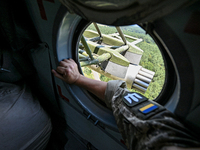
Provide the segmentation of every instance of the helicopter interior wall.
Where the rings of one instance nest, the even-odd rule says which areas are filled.
[[[195,119],[200,113],[200,106],[199,108],[200,100],[200,96],[199,92],[200,88],[200,81],[199,77],[200,73],[199,66],[200,61],[199,59],[200,53],[199,49],[200,45],[199,40],[199,28],[200,22],[199,22],[200,2],[198,2],[193,5],[185,9],[178,11],[174,12],[174,13],[163,18],[163,22],[170,26],[170,27],[177,37],[183,46],[183,49],[176,50],[179,56],[173,56],[176,62],[176,67],[178,68],[178,72],[181,82],[181,90],[179,102],[176,108],[175,113],[177,115],[181,118],[185,120],[191,128],[198,132],[200,125],[200,121]],[[176,40],[173,47],[177,47],[175,46]],[[193,17],[195,14],[196,18]],[[181,59],[183,60],[178,60],[178,58]],[[187,59],[183,59],[187,57]]]
[[[177,23],[174,21],[171,20],[174,18],[168,19],[168,21],[171,25],[171,26],[174,31],[179,37],[179,38],[186,49],[193,67],[195,83],[194,84],[194,99],[192,103],[191,110],[192,110],[197,106],[200,104],[200,98],[199,91],[200,87],[199,82],[200,84],[199,73],[200,75],[199,66],[199,58],[198,56],[200,55],[199,46],[200,46],[199,41],[199,37],[200,35],[193,33],[189,31],[186,31],[187,26],[190,26],[187,24],[192,24],[196,22],[196,24],[195,28],[193,28],[194,31],[195,29],[197,34],[199,29],[196,27],[200,25],[200,23],[198,20],[198,24],[196,21],[194,22],[191,21],[191,17],[196,13],[198,14],[200,12],[200,8],[199,7],[200,3],[198,3],[190,7],[189,7],[187,11],[183,11],[172,17],[177,18],[178,16],[178,15],[183,17],[179,17],[179,22]],[[192,18],[196,20],[198,19],[199,20],[200,15],[198,15],[198,18]],[[185,26],[180,26],[180,24],[182,24]],[[192,30],[191,27],[189,27],[191,31]]]
[[[172,103],[178,106],[169,106],[168,108],[176,113],[179,117],[187,122],[189,126],[195,127],[195,129],[199,129],[199,122],[195,120],[199,113],[198,104],[199,106],[199,92],[198,94],[199,88],[199,71],[198,67],[199,61],[198,57],[199,55],[198,47],[199,35],[195,35],[190,33],[185,32],[185,29],[191,16],[194,11],[199,11],[198,2],[192,6],[188,8],[174,12],[174,13],[164,17],[161,19],[155,21],[155,25],[160,23],[161,27],[164,24],[162,31],[158,32],[158,29],[155,28],[155,32],[161,35],[163,31],[168,37],[168,39],[164,38],[163,42],[169,49],[169,54],[173,62],[176,69],[176,73],[179,78],[179,85],[178,89],[174,90],[175,98],[170,98],[169,101],[175,101],[178,103]],[[171,30],[174,35],[174,37],[169,34],[168,30]]]
[[[107,126],[113,126],[113,121],[101,124],[97,122],[97,127],[94,123],[98,120],[109,120],[111,115],[106,109],[96,103],[90,103],[86,106],[91,105],[92,108],[95,104],[96,106],[95,114],[90,110],[84,106],[82,101],[77,102],[79,92],[82,94],[85,92],[74,86],[69,86],[64,83],[60,80],[55,78],[56,86],[52,85],[55,83],[52,82],[51,65],[55,68],[58,63],[57,57],[56,57],[54,52],[55,48],[52,44],[57,36],[58,36],[54,29],[56,26],[60,26],[61,22],[57,22],[56,16],[60,16],[62,18],[65,14],[58,12],[61,5],[59,1],[55,0],[49,1],[41,1],[40,5],[35,1],[25,0],[26,4],[30,14],[32,20],[41,41],[47,43],[48,47],[48,50],[41,51],[40,53],[33,53],[33,57],[38,74],[39,72],[40,89],[46,97],[56,105],[57,105],[56,97],[57,93],[59,96],[58,100],[61,109],[65,116],[67,122],[73,130],[80,134],[81,137],[88,140],[98,148],[101,149],[106,149],[102,137],[103,137],[112,143],[108,146],[115,147],[122,149],[126,148],[119,142],[121,139],[120,135],[115,131],[103,125],[111,123]],[[176,113],[197,128],[200,128],[200,123],[198,119],[196,119],[200,113],[200,96],[199,92],[200,86],[200,81],[199,77],[200,75],[199,68],[200,60],[198,56],[200,56],[199,48],[200,46],[199,35],[190,34],[185,32],[184,30],[193,12],[200,11],[199,2],[198,5],[194,5],[188,8],[181,11],[177,11],[172,14],[165,17],[160,20],[167,24],[170,28],[176,35],[180,41],[184,48],[184,52],[187,56],[191,62],[189,66],[193,72],[192,77],[194,80],[191,91],[188,95],[192,95],[188,101],[192,100],[191,107],[187,108],[187,115],[182,115],[178,109],[182,109],[181,100],[180,98],[176,112]],[[175,64],[183,70],[187,71],[187,67],[181,66],[182,63],[178,62],[178,64]],[[92,112],[95,120],[90,119],[92,118],[87,119]],[[98,116],[97,113],[101,114],[105,110],[104,116]],[[71,51],[65,55],[72,56]],[[84,96],[85,104],[88,98]],[[46,15],[46,19],[42,18],[42,15]],[[184,92],[188,92],[186,86]],[[55,94],[54,91],[55,87],[57,91]],[[59,58],[61,61],[63,56]],[[97,135],[93,134],[97,132]],[[42,10],[41,4],[43,6]],[[76,22],[71,21],[76,24]],[[176,72],[180,75],[178,71]],[[176,107],[171,108],[175,109]],[[87,110],[86,112],[83,110]]]
[[[198,75],[199,77],[199,71],[198,67],[199,61],[198,57],[199,55],[198,47],[199,43],[198,44],[199,39],[199,35],[190,34],[185,32],[184,31],[185,28],[188,22],[191,15],[194,11],[199,11],[198,5],[194,5],[188,8],[181,11],[177,11],[172,14],[165,17],[160,20],[161,21],[167,24],[170,28],[176,35],[180,41],[180,42],[183,46],[192,64],[190,69],[195,72],[194,73],[194,77],[190,77],[195,79],[194,86],[194,92],[192,87],[191,91],[192,93],[187,94],[189,95],[193,95],[189,98],[192,98],[193,102],[191,104],[192,107],[187,109],[188,112],[190,112],[187,116],[183,116],[179,110],[175,110],[177,114],[184,118],[186,117],[186,120],[195,124],[195,126],[199,126],[200,124],[195,119],[196,117],[199,113],[198,104],[199,106],[199,94],[198,92],[200,87],[199,80]],[[27,3],[31,12],[34,23],[42,41],[44,41],[48,43],[52,42],[52,33],[50,32],[53,28],[53,24],[59,24],[59,22],[54,22],[54,19],[56,15],[58,8],[60,7],[59,2],[55,1],[56,4],[55,4],[48,2],[43,2],[44,5],[46,10],[47,20],[44,20],[40,17],[38,17],[39,13],[37,8],[35,8],[31,7],[38,4],[34,1],[32,2],[28,1],[27,2]],[[72,99],[77,98],[70,92],[70,88],[67,89],[65,84],[59,80],[55,79],[57,85],[61,86],[62,92],[62,94],[66,97],[71,101]],[[82,109],[77,104],[72,101],[72,102],[76,107],[78,110],[82,111]],[[188,69],[183,66],[182,67],[180,62],[177,62],[179,63],[174,65],[177,65],[183,69],[187,70]],[[51,55],[51,59],[54,60],[54,54],[50,51]],[[181,101],[181,99],[177,105],[182,106]],[[62,109],[65,110],[64,106],[66,105],[62,103]],[[56,62],[53,61],[53,66],[56,67]],[[50,50],[54,48],[51,46],[53,45],[49,44],[50,48]],[[60,61],[63,58],[59,58]],[[174,110],[177,107],[173,107]],[[60,14],[61,16],[64,14]],[[174,40],[174,44],[176,43]],[[189,91],[185,91],[186,93]],[[55,33],[54,36],[56,36]],[[176,96],[179,97],[179,95]],[[195,111],[190,111],[193,110]]]
[[[76,91],[77,87],[71,86],[71,87],[65,84],[59,79],[55,78],[55,83],[56,83],[54,88],[58,91],[56,94],[60,94],[58,100],[60,104],[60,107],[65,116],[66,123],[71,127],[73,131],[78,133],[83,139],[85,139],[95,145],[95,147],[101,147],[105,149],[104,146],[108,145],[111,147],[116,147],[116,149],[126,149],[124,145],[120,141],[122,136],[118,132],[100,127],[101,123],[95,125],[96,119],[92,116],[88,120],[88,111],[84,111],[83,107],[80,107],[80,104],[77,103],[77,95],[81,95],[79,89],[76,96],[73,91],[74,90]],[[64,9],[58,1],[53,2],[55,3],[51,3],[47,1],[43,1],[47,18],[47,20],[42,19],[40,12],[38,7],[33,7],[38,5],[36,1],[27,1],[26,2],[30,14],[36,29],[42,42],[47,43],[49,47],[50,57],[52,61],[52,65],[55,70],[58,61],[55,61],[57,57],[53,51],[53,46],[52,41],[57,38],[58,34],[55,28],[60,27],[61,22],[59,18],[63,19],[63,15],[67,12],[65,6]],[[35,67],[37,68],[41,75],[41,79],[40,79],[43,83],[42,87],[45,95],[49,96],[48,93],[53,93],[52,88],[53,85],[52,80],[52,76],[51,72],[48,68],[50,67],[48,63],[46,67],[39,63],[37,63]],[[68,57],[72,57],[71,50],[71,46],[63,51],[65,55],[62,54],[60,59]],[[46,60],[49,64],[48,56],[42,57],[42,54],[35,55],[36,60],[42,59],[42,62]],[[67,24],[71,24],[76,26],[76,22],[72,20],[68,20]],[[109,121],[111,120],[115,121],[113,116],[111,119],[106,116],[101,118]],[[105,140],[101,140],[103,136],[109,144],[104,145]],[[100,113],[99,111],[101,106],[95,105],[99,108],[94,112]],[[58,8],[62,7],[65,11],[64,13]],[[52,95],[50,100],[56,101]],[[71,27],[70,32],[73,30],[73,26],[69,26]],[[59,91],[57,87],[60,87],[60,91]],[[102,111],[102,116],[105,113]],[[97,134],[91,134],[91,132],[95,133]],[[68,137],[68,138],[70,142],[70,137]],[[116,126],[115,124],[115,129],[117,129]],[[64,43],[66,43],[63,38]]]

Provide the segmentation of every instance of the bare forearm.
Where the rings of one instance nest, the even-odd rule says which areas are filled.
[[[85,89],[89,91],[98,97],[102,100],[104,101],[105,100],[104,96],[107,85],[107,82],[99,81],[91,79],[88,78],[80,74],[78,70],[77,65],[74,61],[73,59],[65,59],[59,63],[59,65],[56,70],[52,69],[52,72],[55,76],[69,84],[74,84]]]
[[[105,91],[107,86],[107,82],[100,81],[91,79],[86,77],[82,75],[80,75],[79,79],[75,82],[75,86],[76,85],[85,89],[89,91],[98,97],[102,100],[105,101]]]

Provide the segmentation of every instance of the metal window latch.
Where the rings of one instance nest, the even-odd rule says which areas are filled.
[[[3,68],[3,55],[1,51],[0,54],[0,73],[11,72],[10,70]]]

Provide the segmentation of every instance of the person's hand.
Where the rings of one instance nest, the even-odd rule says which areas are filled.
[[[80,73],[79,73],[77,65],[73,59],[65,59],[59,63],[59,65],[56,70],[53,70],[52,68],[52,72],[54,75],[55,76],[59,78],[69,84],[73,84],[76,83],[76,82],[79,78],[80,77]]]

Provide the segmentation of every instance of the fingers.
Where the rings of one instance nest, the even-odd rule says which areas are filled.
[[[73,59],[69,58],[70,59],[65,59],[62,61],[69,62],[74,62],[75,64],[75,61]]]
[[[52,70],[52,74],[53,72],[54,76],[62,80],[64,79],[63,76],[58,73],[53,69]]]
[[[72,68],[73,65],[76,64],[73,59],[69,58],[71,59],[65,59],[61,61],[60,60],[59,66],[55,69],[57,70],[52,70],[52,73],[56,76],[60,78],[64,75],[66,75],[66,74],[70,68]]]
[[[67,67],[58,66],[56,69],[57,72],[63,75],[64,73],[65,75],[65,71]]]
[[[73,84],[75,81],[76,83],[76,81],[80,75],[76,62],[72,59],[66,59],[62,60],[59,64],[59,66],[55,69],[57,70],[53,70],[52,68],[52,73],[53,73],[55,77],[57,77],[62,80],[66,82],[66,83]]]
[[[63,67],[67,68],[65,67],[76,65],[75,61],[74,60],[70,58],[71,59],[65,59],[61,61],[60,60],[59,66]]]
[[[60,76],[66,75],[66,74],[70,68],[73,68],[71,67],[75,64],[72,63],[76,63],[71,59],[65,59],[61,61],[60,60],[59,66],[55,69],[57,70],[53,72],[54,74],[58,76],[57,74],[60,74]]]

